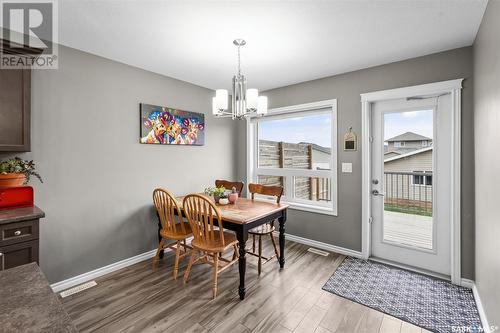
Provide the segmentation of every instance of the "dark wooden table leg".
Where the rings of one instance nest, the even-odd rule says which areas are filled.
[[[237,231],[237,237],[239,244],[239,268],[240,284],[238,290],[241,301],[245,298],[246,289],[245,288],[245,284],[246,262],[246,253],[245,249],[248,236],[247,231],[243,229],[243,226],[241,226],[241,229]]]
[[[160,234],[160,231],[162,227],[161,225],[160,218],[157,212],[156,216],[157,214],[158,222],[158,242],[160,243],[162,238]],[[164,255],[163,251],[161,251],[158,258],[163,259]]]
[[[286,209],[284,210],[283,211],[283,216],[278,219],[279,223],[279,239],[280,255],[279,259],[280,269],[284,268],[285,262],[285,233],[286,213],[287,213]]]

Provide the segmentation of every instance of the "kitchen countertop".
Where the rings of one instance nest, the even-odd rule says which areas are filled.
[[[36,263],[31,263],[0,272],[0,323],[2,332],[78,332],[56,294],[52,291],[47,280]]]
[[[28,206],[30,207],[10,208],[6,208],[0,209],[0,225],[14,222],[35,219],[44,218],[45,214],[41,209],[36,206]]]

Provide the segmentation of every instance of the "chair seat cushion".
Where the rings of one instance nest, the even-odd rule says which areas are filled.
[[[160,233],[161,237],[169,239],[178,240],[182,240],[192,235],[192,231],[190,226],[189,223],[185,222],[180,222],[183,224],[184,228],[184,232],[183,232],[179,222],[176,226],[176,231],[175,233],[168,230],[162,229],[161,228]]]
[[[275,231],[275,227],[270,224],[271,223],[267,223],[249,230],[249,234],[263,235],[271,233],[274,231]]]
[[[224,236],[224,245],[223,245],[221,237],[217,230],[214,235],[214,239],[209,239],[204,242],[201,242],[195,238],[192,241],[191,245],[195,248],[203,251],[214,252],[222,252],[229,247],[236,243],[237,243],[237,239],[234,233],[227,232],[223,232]]]

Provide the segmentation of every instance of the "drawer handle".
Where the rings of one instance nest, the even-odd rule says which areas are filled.
[[[21,235],[21,231],[19,230],[18,230],[14,232],[14,235],[17,236]]]

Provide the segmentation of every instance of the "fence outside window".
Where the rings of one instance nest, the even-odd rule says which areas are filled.
[[[329,163],[323,161],[330,161],[331,157],[329,151],[322,147],[323,151],[318,151],[319,147],[309,143],[300,143],[298,144],[265,140],[259,140],[259,167],[266,168],[308,169],[311,170],[330,170]],[[294,198],[314,201],[331,201],[331,179],[320,177],[293,176],[293,194]],[[258,175],[258,183],[265,185],[276,185],[285,186],[285,180],[283,176]]]
[[[384,206],[384,210],[427,216],[432,216],[433,196],[432,175],[427,172],[384,172],[384,183],[385,187]]]

